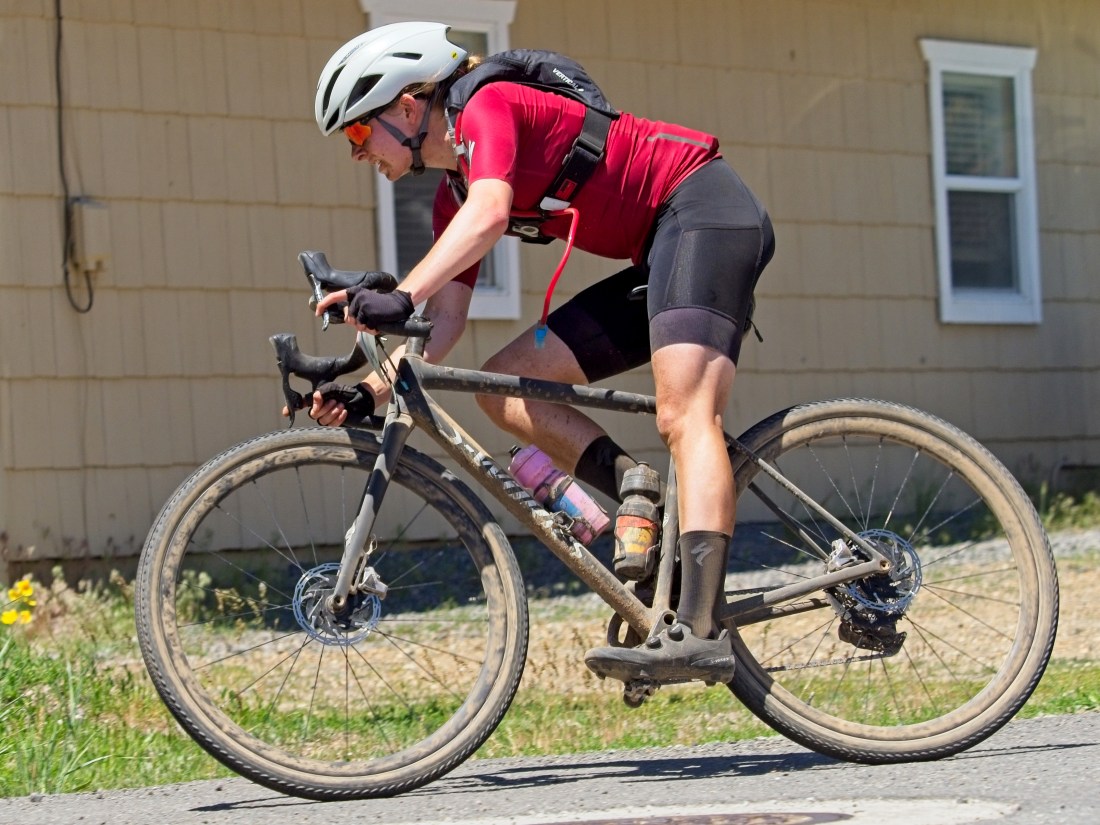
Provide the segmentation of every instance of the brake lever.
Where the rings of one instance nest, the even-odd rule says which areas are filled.
[[[301,352],[295,335],[290,333],[278,333],[269,339],[275,350],[277,362],[281,375],[283,391],[289,414],[289,426],[293,425],[295,411],[310,405],[313,393],[323,383],[334,381],[340,376],[356,371],[368,363],[368,358],[358,342],[347,356],[339,357],[312,356]],[[290,386],[291,375],[308,381],[312,388],[310,396],[301,395]]]
[[[340,303],[327,308],[322,317],[322,331],[327,331],[331,320],[339,324],[344,323],[344,310],[345,304]],[[324,292],[320,282],[312,273],[306,272],[310,283],[312,293],[308,303],[310,309],[315,313],[318,305],[324,297]]]
[[[293,427],[295,420],[296,411],[306,406],[306,398],[291,387],[290,378],[292,372],[289,355],[291,350],[298,350],[295,336],[287,334],[274,335],[269,339],[276,351],[277,365],[281,375],[281,382],[288,415],[288,427]]]

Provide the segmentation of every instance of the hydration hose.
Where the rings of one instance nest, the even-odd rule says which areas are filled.
[[[570,227],[566,239],[566,247],[559,263],[548,285],[545,295],[541,317],[534,331],[536,350],[544,347],[547,330],[547,321],[553,292],[558,280],[566,265],[574,245],[575,235],[579,214],[577,208],[567,207],[560,210],[528,214],[514,214],[515,217],[558,217],[566,215],[570,215]]]

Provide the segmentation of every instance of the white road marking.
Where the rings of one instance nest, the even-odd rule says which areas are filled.
[[[560,812],[499,818],[449,819],[435,825],[582,825],[594,822],[622,825],[645,825],[651,821],[656,825],[696,825],[727,825],[752,825],[765,820],[770,825],[812,825],[834,821],[848,825],[881,825],[884,821],[894,825],[966,825],[1000,819],[1017,810],[1019,806],[984,800],[925,799],[833,800],[808,799],[802,802],[770,801],[703,806],[685,806],[620,808],[599,812]],[[389,825],[413,825],[413,823],[394,822]],[[760,815],[768,815],[766,820],[756,819]]]

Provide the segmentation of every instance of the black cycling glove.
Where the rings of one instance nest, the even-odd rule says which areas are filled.
[[[360,325],[376,330],[379,324],[404,322],[413,314],[414,306],[410,294],[401,290],[381,292],[361,287],[353,287],[347,290],[349,317],[357,321]]]
[[[364,288],[373,290],[386,292],[394,290],[398,286],[398,282],[392,274],[381,271],[366,271],[362,273],[362,279],[356,286],[348,289],[355,289]]]
[[[358,384],[353,386],[345,385],[334,382],[326,382],[316,387],[316,392],[320,392],[325,401],[334,400],[342,404],[347,412],[347,416],[344,425],[361,425],[375,413],[375,402],[374,397],[367,386],[363,384]]]

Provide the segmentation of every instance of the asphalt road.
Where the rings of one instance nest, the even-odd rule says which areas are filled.
[[[126,791],[0,800],[0,823],[27,825],[196,825],[203,823],[234,825],[330,825],[334,822],[451,825],[559,825],[808,825],[831,822],[948,825],[975,823],[1094,825],[1100,818],[1100,712],[1012,722],[986,742],[965,753],[939,762],[873,767],[850,764],[819,756],[783,739],[771,738],[726,745],[580,754],[565,757],[471,761],[432,785],[393,799],[322,804],[283,796],[239,778]]]

